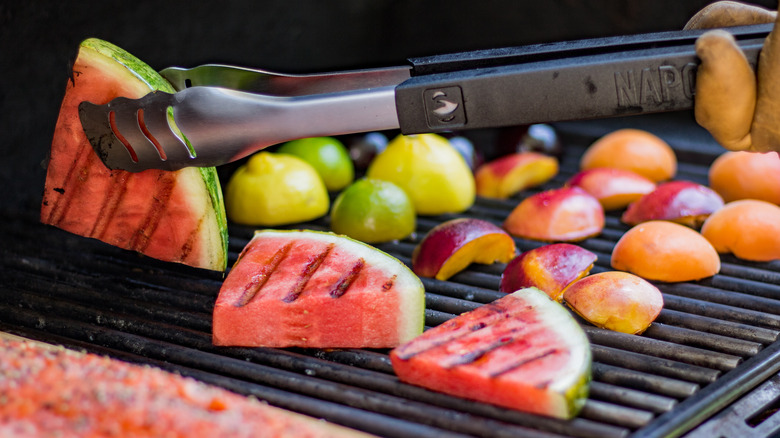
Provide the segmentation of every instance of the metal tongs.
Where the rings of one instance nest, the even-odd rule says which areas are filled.
[[[220,65],[206,65],[190,69],[168,68],[160,72],[178,91],[173,94],[155,91],[139,99],[116,98],[103,106],[84,101],[78,106],[81,123],[90,142],[107,167],[135,172],[153,168],[171,170],[192,166],[215,166],[234,161],[266,147],[298,138],[397,129],[406,134],[487,128],[690,109],[693,105],[697,59],[694,49],[695,40],[703,31],[676,31],[476,51],[410,59],[408,66],[310,75],[287,75],[258,70]],[[771,24],[729,28],[754,66]]]

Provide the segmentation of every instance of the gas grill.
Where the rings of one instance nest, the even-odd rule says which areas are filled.
[[[659,285],[666,305],[656,322],[641,336],[612,332],[581,322],[591,342],[594,360],[591,394],[580,416],[569,421],[545,418],[460,399],[404,384],[395,377],[386,350],[346,349],[325,350],[216,347],[211,344],[211,314],[224,274],[161,262],[40,224],[36,205],[18,211],[1,211],[0,331],[166,369],[266,401],[271,404],[381,436],[394,437],[476,436],[481,437],[646,437],[679,436],[689,433],[691,437],[764,436],[780,429],[780,417],[773,415],[780,405],[780,262],[752,263],[724,255],[720,274],[700,281]],[[418,228],[411,238],[376,246],[408,264],[415,244],[437,223],[460,216],[478,217],[500,225],[521,198],[544,189],[558,187],[578,170],[578,158],[594,138],[620,127],[640,127],[662,136],[676,149],[679,162],[678,178],[707,184],[707,168],[722,150],[684,112],[659,115],[554,125],[564,143],[560,175],[547,184],[507,200],[480,199],[465,214],[418,218]],[[447,282],[422,278],[426,291],[426,326],[430,327],[503,296],[497,290],[504,264],[473,265]],[[629,227],[619,221],[619,212],[608,212],[604,232],[579,244],[599,256],[592,273],[610,270],[610,254],[615,243]],[[253,234],[254,228],[230,224],[229,266]],[[293,227],[329,230],[327,217]],[[520,252],[543,245],[539,242],[515,239]],[[473,138],[477,147],[491,135],[476,131]]]

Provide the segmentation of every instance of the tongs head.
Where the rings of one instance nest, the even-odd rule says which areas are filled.
[[[147,163],[164,162],[173,163],[195,159],[198,155],[174,124],[172,107],[174,95],[157,91],[138,99],[119,97],[104,105],[99,105],[84,101],[79,104],[79,115],[84,131],[98,156],[109,169],[122,169],[136,172],[148,169]]]

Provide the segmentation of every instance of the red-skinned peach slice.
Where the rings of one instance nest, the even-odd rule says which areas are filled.
[[[605,210],[615,210],[624,208],[641,197],[653,191],[656,187],[656,183],[649,179],[635,172],[623,169],[602,167],[585,170],[574,175],[567,181],[566,185],[580,187],[598,199]]]
[[[564,299],[568,306],[585,319],[596,326],[615,331],[631,334],[642,334],[657,317],[662,309],[664,304],[662,295],[658,288],[640,277],[626,272],[616,271],[607,271],[582,278],[569,286],[564,293]]]
[[[676,222],[694,228],[699,228],[709,215],[723,207],[724,203],[722,198],[713,190],[708,187],[689,181],[673,181],[659,184],[655,190],[628,206],[621,219],[626,224],[633,225],[652,220],[666,220]]]
[[[508,263],[502,274],[499,291],[509,293],[528,287],[535,287],[543,291],[556,301],[561,302],[564,290],[573,282],[587,275],[590,271],[597,258],[595,254],[579,246],[567,243],[555,243],[532,249],[521,254]]]
[[[579,187],[565,187],[541,192],[524,199],[513,210],[502,225],[512,235],[523,238],[549,242],[576,242],[600,234],[604,226],[604,212],[603,208],[597,199]]]
[[[460,218],[444,222],[431,229],[413,251],[412,260],[413,270],[418,276],[446,280],[464,269],[472,263],[490,264],[496,262],[507,263],[515,256],[516,248],[514,241],[503,229],[487,221],[473,218]]]
[[[525,189],[537,186],[550,180],[558,173],[559,167],[558,160],[554,157],[535,152],[521,152],[507,155],[483,164],[475,172],[476,191],[478,195],[491,198],[505,199]]]
[[[719,272],[721,265],[719,256],[711,243],[698,232],[686,226],[669,221],[656,220],[642,223],[631,228],[616,242],[611,255],[611,265],[614,269],[633,273],[647,280],[670,282],[694,281],[713,276]]]

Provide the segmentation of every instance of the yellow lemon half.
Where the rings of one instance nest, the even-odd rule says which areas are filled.
[[[472,172],[461,155],[449,143],[444,137],[434,134],[400,135],[391,141],[385,150],[376,157],[367,170],[368,177],[392,182],[404,189],[411,198],[416,212],[421,215],[433,215],[462,212],[471,207],[475,200],[475,180]]]
[[[226,188],[225,200],[227,216],[231,221],[246,225],[273,226],[289,224],[311,220],[325,215],[329,208],[329,199],[327,190],[320,176],[312,166],[298,157],[286,154],[266,152],[259,152],[254,155],[231,176]]]

